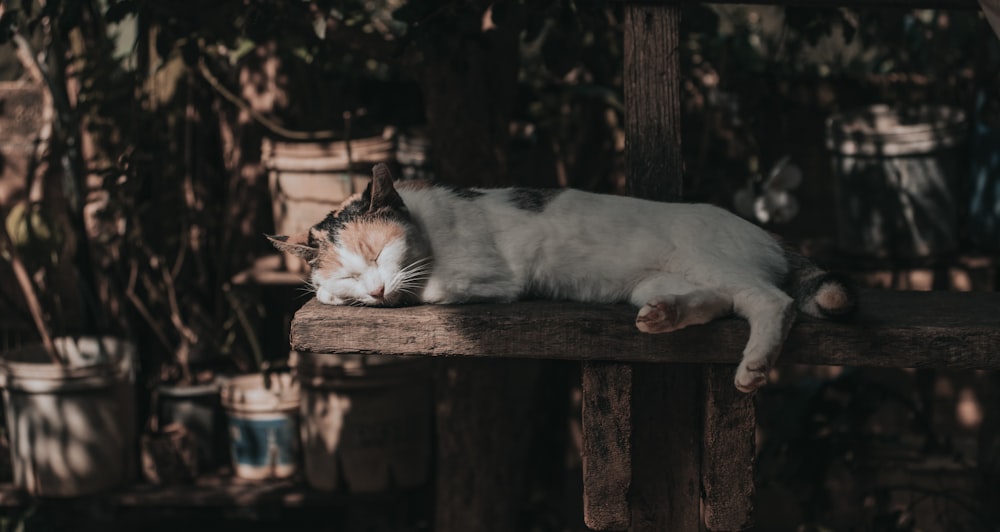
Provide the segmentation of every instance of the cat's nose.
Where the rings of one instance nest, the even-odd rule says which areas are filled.
[[[379,287],[369,293],[370,296],[377,299],[380,299],[384,297],[384,285],[379,285]]]

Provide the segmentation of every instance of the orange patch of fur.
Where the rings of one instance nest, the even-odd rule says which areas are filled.
[[[316,242],[319,242],[317,254],[313,267],[318,270],[333,269],[339,269],[341,264],[336,253],[332,251],[332,247],[329,243],[328,232],[322,229],[312,228],[310,231],[311,235]]]
[[[376,219],[374,220],[364,220],[348,223],[340,232],[340,242],[348,249],[369,261],[375,261],[379,254],[386,245],[405,235],[404,227],[390,221]]]

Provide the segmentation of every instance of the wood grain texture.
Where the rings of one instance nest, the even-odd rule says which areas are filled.
[[[681,170],[683,166],[680,129],[680,75],[678,63],[680,9],[674,6],[634,4],[625,5],[624,60],[625,133],[625,152],[626,190],[630,196],[663,201],[680,199],[682,188]]]
[[[702,504],[705,525],[709,530],[730,531],[748,529],[752,524],[752,498],[754,493],[753,472],[755,460],[755,413],[753,396],[739,392],[732,384],[735,367],[720,365],[702,365],[704,399],[704,419],[702,445],[701,480],[703,493]]]
[[[582,411],[583,432],[584,520],[588,527],[595,530],[623,530],[628,528],[631,519],[628,500],[632,477],[631,446],[632,422],[632,407],[631,394],[633,374],[632,365],[613,362],[590,361],[584,363],[582,385],[583,398]]]
[[[629,530],[633,532],[700,531],[700,474],[702,425],[701,366],[693,364],[638,364],[633,364],[632,414],[633,418],[632,469],[633,487],[630,493],[631,522]]]
[[[631,484],[629,494],[629,531],[697,530],[699,525],[701,409],[700,390],[700,372],[697,367],[633,364],[631,368],[632,441]],[[629,3],[624,8],[624,47],[625,149],[626,189],[630,195],[660,201],[677,201],[683,197],[680,100],[681,80],[678,57],[680,28],[680,8],[676,6]]]
[[[634,327],[635,309],[627,305],[597,305],[562,302],[538,301],[501,304],[449,306],[424,306],[388,309],[327,306],[312,300],[297,312],[290,331],[293,349],[321,353],[377,353],[391,355],[453,356],[687,363],[738,363],[749,331],[743,319],[724,319],[663,335],[640,334]],[[801,317],[791,331],[779,364],[797,363],[823,365],[1000,369],[1000,293],[866,291],[861,294],[861,313],[850,323],[838,323]]]

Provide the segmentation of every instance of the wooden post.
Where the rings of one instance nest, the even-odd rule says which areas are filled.
[[[628,495],[632,479],[631,439],[632,435],[632,364],[609,362],[583,362],[583,403],[582,407],[583,447],[584,521],[589,528],[597,530],[623,530],[628,528],[630,521]]]
[[[633,484],[630,494],[632,531],[698,530],[700,526],[701,376],[699,367],[689,365],[636,364],[633,370],[632,392],[633,432]],[[678,60],[680,8],[674,5],[627,4],[625,8],[624,71],[627,188],[632,195],[662,201],[681,200],[683,190],[680,121],[680,76]]]
[[[755,458],[755,414],[752,396],[738,391],[733,384],[734,367],[726,365],[704,365],[704,427],[701,475],[702,481],[704,522],[709,530],[743,530],[752,526],[753,469]]]
[[[700,530],[702,501],[709,529],[738,530],[750,524],[752,481],[754,419],[752,399],[734,390],[732,368],[686,365],[603,363],[584,363],[584,504],[586,525],[598,530]],[[626,186],[630,195],[663,201],[680,200],[683,191],[680,122],[680,77],[678,61],[680,11],[676,5],[627,4],[625,8],[625,32]],[[621,415],[627,408],[631,416]]]

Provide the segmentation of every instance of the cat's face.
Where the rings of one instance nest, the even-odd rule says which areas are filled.
[[[393,187],[387,168],[380,164],[375,170],[372,183],[364,193],[351,198],[304,235],[269,237],[277,248],[304,258],[311,266],[311,284],[320,303],[337,305],[396,306],[416,303],[432,266],[428,244],[422,232],[412,220],[405,206]]]

